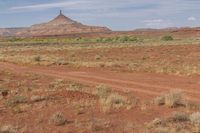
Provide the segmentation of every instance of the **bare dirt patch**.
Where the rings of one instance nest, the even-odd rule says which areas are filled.
[[[153,90],[151,94],[151,89],[149,90],[145,89],[145,86],[157,87],[161,91],[163,88],[151,83],[152,81],[146,84],[135,85],[132,80],[138,80],[142,78],[146,80],[150,80],[147,75],[138,72],[136,75],[128,73],[119,73],[106,71],[107,75],[102,71],[84,69],[85,71],[79,71],[65,70],[54,71],[59,69],[58,68],[36,67],[37,66],[28,67],[17,65],[1,63],[1,74],[0,76],[1,88],[6,88],[8,91],[8,97],[1,97],[0,110],[1,117],[0,118],[1,127],[3,128],[8,126],[14,128],[11,130],[30,132],[48,132],[52,131],[57,132],[84,132],[82,131],[91,132],[118,132],[120,133],[124,131],[132,132],[139,132],[144,128],[141,128],[145,122],[149,122],[157,117],[170,116],[173,111],[183,109],[185,108],[173,108],[154,106],[150,101],[155,96]],[[105,112],[101,110],[102,106],[99,101],[99,97],[96,93],[96,85],[100,85],[98,84],[103,83],[111,87],[113,91],[110,95],[117,95],[114,99],[112,97],[112,104],[119,105],[119,108],[115,108],[116,106],[111,107],[108,111]],[[133,108],[126,108],[125,99],[131,97],[138,100]],[[176,81],[185,81],[183,77],[179,77],[163,78],[166,76],[156,75],[156,77],[165,80],[176,78]],[[13,102],[11,107],[5,104],[14,97],[18,96],[18,102]],[[58,126],[50,122],[55,113],[59,113],[58,117],[54,118],[54,122],[59,122]],[[87,76],[93,76],[93,72],[95,74],[95,78],[93,80],[83,77],[87,72]],[[37,97],[35,96],[42,98],[42,100],[32,100],[32,97]],[[58,84],[52,88],[52,83]],[[128,90],[124,88],[129,85]],[[117,85],[118,81],[122,85]],[[74,82],[80,83],[76,85]],[[141,89],[137,87],[141,85]],[[73,87],[70,90],[69,87]],[[35,83],[31,85],[30,83]],[[22,99],[26,98],[26,100]]]

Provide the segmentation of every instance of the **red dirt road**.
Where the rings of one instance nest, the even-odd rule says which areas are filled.
[[[59,67],[32,66],[24,66],[7,63],[0,63],[0,70],[3,70],[8,69],[18,73],[24,74],[25,73],[33,73],[41,75],[51,76],[57,78],[79,82],[84,84],[93,85],[105,84],[110,86],[115,89],[121,90],[124,89],[132,91],[137,96],[141,98],[151,98],[169,90],[178,89],[183,91],[191,101],[197,102],[200,103],[200,98],[199,100],[200,92],[200,77],[198,76],[193,77],[158,74],[146,73],[134,73],[116,72],[106,71],[94,69],[87,68],[76,70],[78,69],[70,69]]]

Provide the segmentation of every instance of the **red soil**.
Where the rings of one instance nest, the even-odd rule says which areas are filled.
[[[0,102],[0,124],[7,125],[9,124],[18,125],[20,130],[24,130],[26,132],[35,133],[52,132],[59,133],[67,132],[69,133],[82,132],[85,130],[77,131],[77,127],[76,120],[82,124],[87,124],[88,121],[95,121],[95,119],[99,119],[109,121],[113,124],[111,128],[103,130],[103,132],[116,133],[121,133],[124,128],[128,122],[138,125],[142,125],[146,122],[149,122],[156,118],[163,117],[169,117],[173,111],[182,110],[182,108],[175,109],[171,109],[166,107],[161,107],[150,105],[149,107],[147,104],[147,109],[143,110],[140,107],[129,110],[114,110],[114,112],[110,114],[105,114],[100,111],[98,105],[86,107],[87,111],[82,115],[77,115],[75,112],[73,107],[69,106],[68,100],[71,100],[70,103],[71,105],[72,103],[71,101],[81,101],[87,100],[92,101],[98,97],[86,93],[72,92],[64,90],[59,90],[55,92],[48,92],[48,96],[53,99],[48,100],[43,102],[35,103],[28,104],[23,113],[14,114],[9,108],[5,108],[2,106],[4,100]],[[178,76],[158,74],[148,73],[137,73],[115,72],[96,69],[86,68],[73,69],[71,68],[65,68],[56,66],[52,67],[38,66],[26,66],[18,65],[7,63],[0,63],[0,70],[8,70],[12,71],[17,75],[13,75],[13,80],[19,81],[24,79],[18,75],[25,75],[29,73],[40,74],[42,79],[41,83],[41,87],[45,88],[50,81],[51,77],[56,78],[74,81],[80,83],[93,86],[101,84],[106,84],[112,87],[117,90],[123,91],[123,89],[128,89],[133,92],[134,96],[135,96],[141,99],[141,101],[149,102],[153,98],[161,93],[169,90],[178,88],[184,91],[187,95],[190,100],[200,103],[198,97],[200,93],[199,85],[200,85],[199,78],[198,76],[194,77]],[[70,123],[64,126],[57,127],[53,125],[49,124],[49,117],[53,114],[58,111],[63,113],[63,114],[67,119]],[[37,95],[47,95],[45,91],[43,92],[33,92]],[[140,132],[144,127],[139,127],[133,132]],[[1,79],[6,78],[0,75],[0,82],[1,84]],[[12,84],[14,88],[16,87]]]
[[[141,98],[146,99],[154,97],[161,94],[162,93],[170,90],[177,89],[181,90],[187,95],[190,100],[196,102],[200,103],[199,97],[200,93],[200,87],[199,89],[200,81],[199,83],[200,77],[198,76],[182,76],[168,75],[149,73],[132,73],[104,71],[95,69],[80,68],[79,70],[74,69],[70,69],[59,67],[54,67],[32,66],[24,66],[6,63],[0,63],[0,70],[7,69],[13,70],[14,72],[21,73],[28,73],[26,72],[38,74],[46,76],[52,76],[52,77],[64,79],[78,82],[86,84],[93,85],[106,84],[110,86],[114,89],[122,90],[123,89],[127,89],[132,91],[139,97],[143,97]]]

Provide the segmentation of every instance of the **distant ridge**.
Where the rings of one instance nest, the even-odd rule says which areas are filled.
[[[0,36],[54,36],[70,34],[74,34],[91,33],[97,33],[106,32],[110,32],[111,30],[106,27],[92,26],[87,26],[73,20],[63,15],[62,11],[60,11],[60,14],[52,20],[46,23],[38,24],[30,26],[32,27],[22,28],[8,28],[0,29]]]

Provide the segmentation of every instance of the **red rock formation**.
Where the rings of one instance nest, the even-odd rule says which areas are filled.
[[[14,36],[45,36],[62,35],[70,34],[83,33],[91,33],[108,32],[111,30],[105,27],[89,26],[84,25],[73,20],[63,15],[61,11],[60,14],[55,18],[49,22],[47,23],[38,24],[34,25],[29,28],[21,29],[23,30],[18,29],[14,34]],[[9,30],[7,29],[6,35],[9,35]],[[2,34],[0,29],[0,36],[1,34],[3,35],[6,33],[2,32]],[[2,31],[5,31],[5,29],[3,30],[2,28]],[[11,34],[10,32],[10,35],[13,35],[13,33]]]

